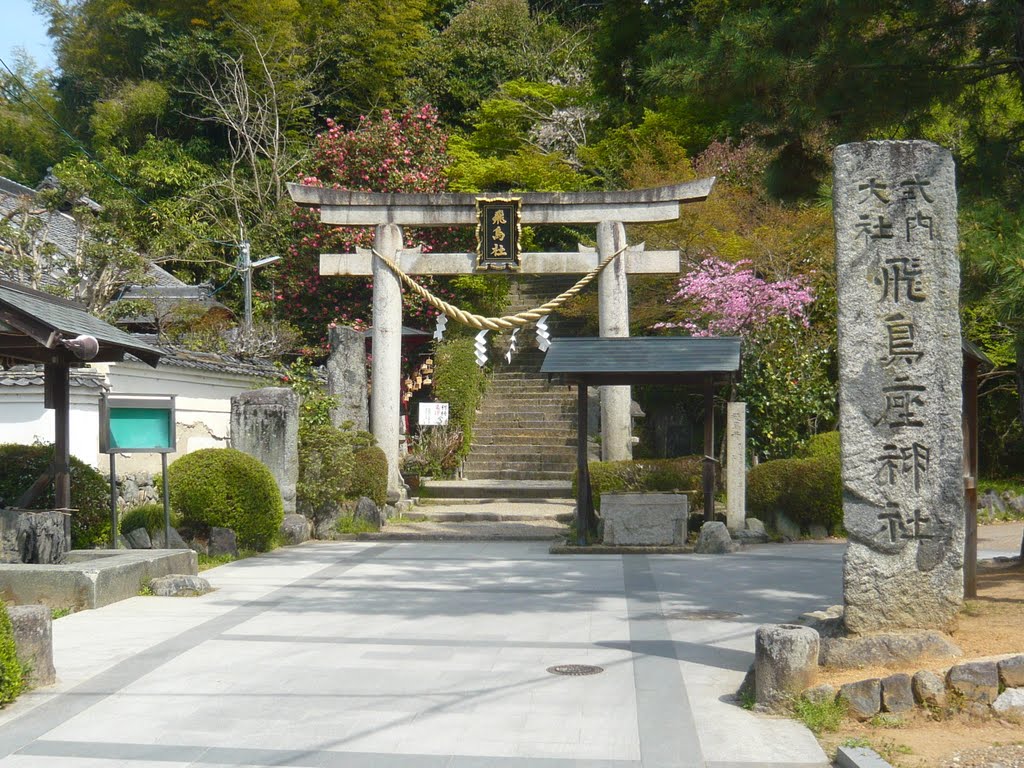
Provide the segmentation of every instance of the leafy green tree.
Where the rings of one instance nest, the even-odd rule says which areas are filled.
[[[48,72],[36,69],[30,58],[20,56],[14,62],[11,70],[0,70],[0,174],[27,185],[35,185],[45,174],[48,167],[63,157],[69,143],[60,131],[46,116],[42,109],[52,114],[57,111],[56,95],[51,85]]]

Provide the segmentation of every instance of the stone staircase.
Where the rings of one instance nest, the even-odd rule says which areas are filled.
[[[576,424],[576,401],[574,388],[548,383],[539,371],[543,356],[539,350],[531,349],[520,353],[511,365],[496,366],[482,408],[478,413],[470,452],[465,464],[463,476],[467,480],[552,481],[570,482],[575,468]]]
[[[496,359],[485,400],[477,416],[470,453],[464,466],[464,478],[468,481],[482,480],[520,482],[524,481],[570,483],[576,464],[576,388],[550,382],[539,372],[545,355],[535,346],[532,325],[520,332],[519,351],[508,364],[502,356],[503,350],[493,350]],[[575,281],[574,276],[552,275],[548,276],[523,276],[514,281],[510,295],[509,314],[539,306],[570,287]],[[576,332],[571,323],[555,315],[548,322],[553,336]]]

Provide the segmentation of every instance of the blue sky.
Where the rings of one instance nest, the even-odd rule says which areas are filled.
[[[14,49],[19,46],[24,48],[40,67],[54,67],[52,42],[46,33],[46,22],[43,17],[34,13],[31,0],[0,0],[0,57],[13,67]]]

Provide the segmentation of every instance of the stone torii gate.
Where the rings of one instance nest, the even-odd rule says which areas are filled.
[[[391,260],[408,275],[454,275],[481,272],[476,253],[424,253],[419,249],[404,249],[401,227],[470,226],[478,224],[478,202],[493,197],[488,194],[434,193],[373,193],[288,184],[291,199],[298,204],[319,207],[322,222],[335,226],[376,226],[373,250],[359,249],[353,254],[320,254],[320,275],[373,277],[371,395],[370,428],[388,459],[388,490],[402,487],[399,473],[402,305],[400,279],[373,251]],[[600,336],[607,337],[629,336],[628,274],[678,274],[680,267],[679,251],[644,251],[644,245],[627,246],[624,224],[666,222],[679,218],[681,204],[706,200],[714,183],[713,177],[681,184],[633,191],[603,192],[522,193],[515,196],[520,206],[521,225],[597,224],[597,249],[581,246],[578,253],[522,253],[511,274],[585,274],[614,253],[622,251],[598,276]],[[630,386],[601,387],[602,459],[619,460],[631,458]]]

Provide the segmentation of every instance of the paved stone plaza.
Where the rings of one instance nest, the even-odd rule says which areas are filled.
[[[306,544],[205,572],[217,591],[200,598],[139,597],[60,619],[54,625],[58,685],[24,696],[0,715],[0,767],[64,768],[209,766],[479,767],[605,768],[699,766],[826,766],[827,760],[808,731],[791,721],[755,715],[728,701],[753,659],[753,635],[757,624],[790,620],[801,612],[840,601],[841,544],[768,545],[727,556],[551,556],[545,543],[358,543]],[[589,677],[558,677],[545,670],[559,664],[599,665],[606,671]]]

